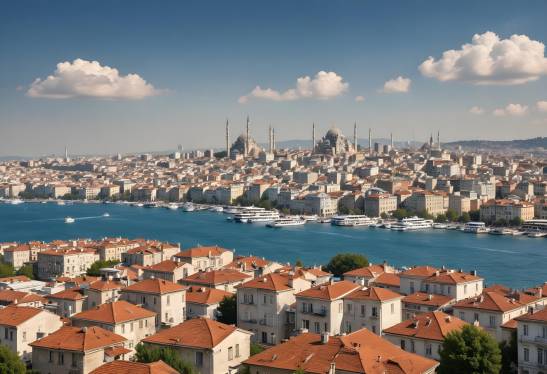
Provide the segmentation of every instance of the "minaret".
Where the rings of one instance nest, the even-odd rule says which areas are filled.
[[[272,127],[270,124],[269,129],[269,145],[268,152],[271,153],[273,152],[272,135]]]
[[[69,162],[68,161],[68,147],[65,146],[65,161]]]
[[[354,123],[354,130],[353,137],[354,149],[356,153],[357,151],[357,125],[355,121]]]
[[[369,155],[372,155],[372,131],[370,127],[369,130]]]
[[[226,122],[225,133],[226,157],[228,158],[230,157],[230,153],[229,136],[229,122],[227,118]]]
[[[433,146],[433,136],[431,132],[429,143],[430,147],[431,150]]]
[[[276,146],[275,141],[275,128],[272,128],[272,148],[274,153],[275,151]]]
[[[249,116],[247,116],[246,127],[246,131],[245,148],[245,156],[248,156],[249,150],[249,142],[250,128],[249,130],[250,123]]]
[[[312,153],[314,153],[316,145],[316,138],[315,129],[315,125],[313,122],[312,127]]]
[[[394,147],[393,135],[394,134],[390,133],[390,139],[391,149],[395,148]]]
[[[437,145],[438,149],[441,149],[440,136],[440,131],[438,131],[437,138]]]

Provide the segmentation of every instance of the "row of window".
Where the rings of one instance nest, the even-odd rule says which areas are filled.
[[[547,365],[547,350],[542,348],[537,348],[537,364],[540,365]],[[526,347],[524,348],[523,349],[523,359],[526,363],[530,361],[530,349]]]

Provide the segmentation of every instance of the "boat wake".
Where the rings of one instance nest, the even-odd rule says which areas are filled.
[[[493,252],[505,253],[510,254],[515,254],[519,252],[509,250],[497,249],[493,248],[477,247],[471,246],[467,248],[474,249],[476,249],[484,251]]]

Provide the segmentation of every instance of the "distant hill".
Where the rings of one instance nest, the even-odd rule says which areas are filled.
[[[443,147],[455,148],[459,146],[463,148],[482,149],[500,149],[504,148],[517,149],[533,149],[542,148],[547,149],[547,137],[535,137],[537,138],[528,139],[504,141],[476,140],[466,140],[443,143]]]

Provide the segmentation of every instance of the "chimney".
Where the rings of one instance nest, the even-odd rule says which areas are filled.
[[[432,294],[428,294],[427,299],[429,301],[431,301],[433,299],[433,295]]]
[[[329,341],[329,332],[323,332],[321,335],[321,343],[323,344],[327,344]]]

